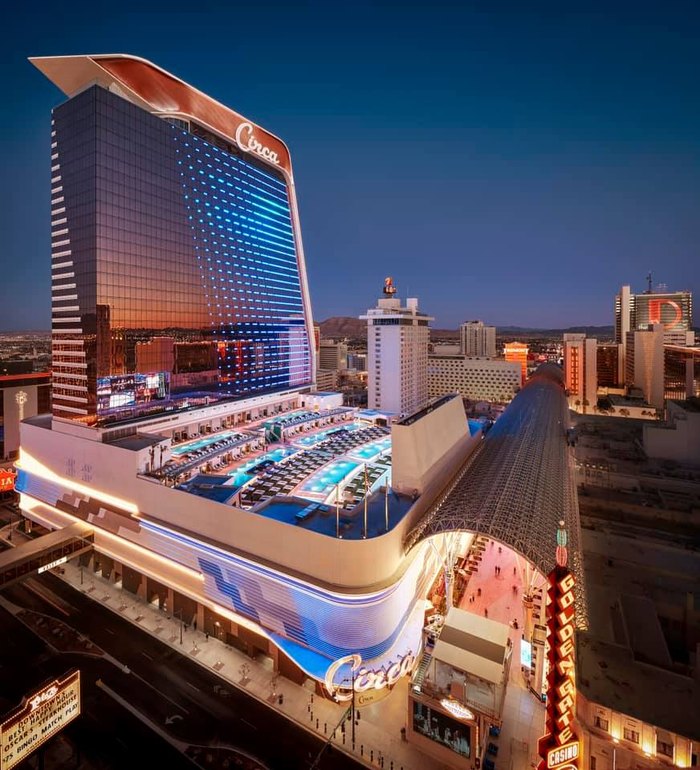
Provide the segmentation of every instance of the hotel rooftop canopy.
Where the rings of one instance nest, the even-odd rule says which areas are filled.
[[[408,550],[421,540],[443,532],[461,530],[483,534],[508,546],[528,559],[545,576],[554,568],[558,522],[564,519],[568,532],[570,565],[577,577],[579,626],[585,624],[585,604],[583,600],[583,580],[579,539],[579,518],[574,479],[566,441],[567,406],[561,369],[554,364],[543,364],[517,395],[447,489],[408,536],[406,542]]]
[[[30,61],[50,80],[68,96],[72,96],[91,85],[97,84],[131,101],[147,111],[163,116],[193,120],[246,151],[254,154],[283,171],[291,178],[291,161],[288,149],[282,140],[212,98],[145,59],[125,54],[101,54],[39,57],[30,57]],[[261,141],[255,140],[254,136],[261,136]]]

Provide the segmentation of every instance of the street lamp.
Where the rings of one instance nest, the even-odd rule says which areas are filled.
[[[184,621],[182,615],[182,609],[180,609],[173,611],[173,615],[180,618],[180,644],[183,645],[183,631]]]

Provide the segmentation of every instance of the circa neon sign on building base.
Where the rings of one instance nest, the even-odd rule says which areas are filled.
[[[373,670],[361,666],[363,658],[357,653],[340,658],[330,665],[326,673],[324,683],[329,695],[337,701],[350,701],[353,697],[353,691],[358,694],[371,690],[380,690],[393,686],[399,679],[412,671],[415,660],[414,655],[410,652],[385,669]],[[340,683],[335,682],[335,678],[340,669],[346,664],[350,664],[351,677],[345,679]]]

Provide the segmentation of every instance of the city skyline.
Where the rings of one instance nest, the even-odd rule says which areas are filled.
[[[693,73],[700,57],[686,31],[697,26],[698,13],[682,5],[669,12],[651,2],[627,18],[621,8],[563,13],[544,3],[524,15],[507,2],[491,13],[443,7],[430,14],[416,4],[398,16],[390,6],[362,7],[339,28],[335,15],[301,7],[265,6],[273,25],[254,24],[259,9],[218,9],[216,26],[206,8],[197,13],[115,10],[91,28],[81,23],[83,8],[78,2],[46,29],[35,26],[36,5],[12,15],[4,80],[14,99],[1,133],[8,152],[1,179],[7,198],[0,217],[5,243],[5,301],[0,312],[0,329],[48,328],[48,212],[49,126],[43,106],[64,101],[57,89],[37,76],[27,57],[85,52],[124,52],[150,59],[283,136],[293,151],[314,318],[353,316],[373,300],[384,275],[393,275],[402,298],[417,295],[439,328],[455,327],[466,318],[485,318],[491,323],[545,328],[611,323],[613,293],[626,282],[640,289],[649,270],[672,290],[700,291],[700,268],[694,252],[700,231],[692,204],[700,190],[697,175],[699,110],[691,100]],[[246,37],[228,36],[242,26]],[[179,44],[186,29],[188,47]]]

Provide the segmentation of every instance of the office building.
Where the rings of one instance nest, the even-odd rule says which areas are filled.
[[[527,344],[516,341],[504,344],[504,357],[506,361],[513,362],[519,364],[521,371],[521,385],[524,385],[527,378],[528,355],[529,351]]]
[[[700,396],[700,347],[671,345],[664,345],[665,398],[670,399],[684,399]]]
[[[321,392],[330,391],[335,391],[338,387],[338,381],[339,377],[337,369],[319,369],[316,370],[316,389]]]
[[[646,402],[657,408],[663,408],[664,402],[664,330],[662,324],[655,324],[646,330],[629,331],[627,335],[626,348],[626,364],[625,383],[627,387],[633,387],[640,390]]]
[[[347,362],[348,369],[363,372],[367,370],[367,353],[348,353]]]
[[[496,358],[496,328],[492,326],[487,326],[481,321],[476,320],[463,323],[460,327],[460,345],[461,353],[467,356],[476,357]]]
[[[692,333],[692,293],[688,291],[673,292],[649,290],[640,294],[633,294],[629,286],[623,286],[616,296],[615,305],[615,342],[624,343],[628,332],[646,329],[649,325],[662,324],[665,344],[693,344],[693,340],[688,338]]]
[[[565,382],[570,407],[578,411],[588,412],[597,404],[597,389],[598,385],[597,368],[597,339],[587,338],[585,334],[573,333],[564,333],[564,362]]]
[[[597,359],[596,367],[597,371],[598,387],[603,388],[619,388],[623,386],[624,382],[624,362],[623,345],[615,343],[602,343],[598,342],[596,355]]]
[[[348,368],[347,361],[347,344],[344,342],[336,342],[329,340],[321,340],[318,358],[318,368],[321,369],[338,371]]]
[[[313,351],[311,317],[290,157],[287,148],[278,138],[153,65],[131,56],[66,57],[33,58],[33,63],[71,98],[53,110],[51,137],[53,412],[55,419],[91,425],[113,424],[158,412],[171,412],[202,404],[295,390],[312,385]],[[173,381],[171,342],[209,342],[217,350],[216,378],[193,386]]]
[[[376,307],[370,309],[360,318],[368,323],[368,351],[367,355],[368,377],[368,407],[390,413],[407,415],[423,407],[428,402],[428,385],[427,370],[428,366],[429,322],[434,319],[419,311],[417,298],[408,298],[404,307],[399,299],[394,297],[395,289],[390,278],[384,287],[384,296],[379,299]]]
[[[463,355],[429,354],[428,359],[428,388],[430,399],[452,393],[459,393],[463,398],[473,401],[484,401],[506,403],[510,401],[521,386],[521,364],[514,362],[481,358],[473,358]]]

